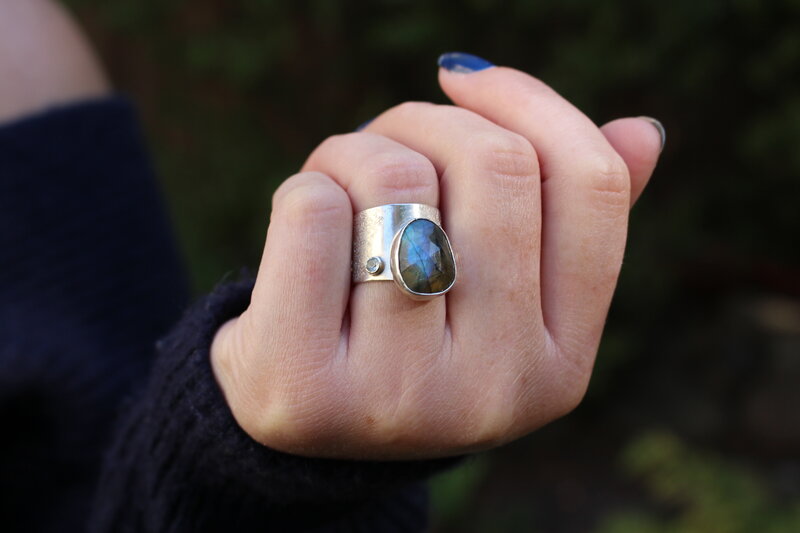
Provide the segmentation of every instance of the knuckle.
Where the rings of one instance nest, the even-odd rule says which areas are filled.
[[[493,448],[508,441],[514,426],[514,414],[507,401],[507,394],[498,394],[497,379],[486,379],[478,381],[470,380],[459,387],[454,387],[454,394],[450,397],[451,405],[437,417],[429,418],[423,434],[430,435],[440,435],[448,444],[457,448],[477,450]]]
[[[558,355],[554,362],[551,372],[552,378],[549,382],[549,386],[544,390],[551,399],[550,403],[551,407],[550,419],[555,419],[566,415],[575,409],[582,402],[587,390],[591,373],[591,364],[585,364],[588,360],[584,357],[574,357],[568,356],[559,350]]]
[[[563,384],[561,393],[553,406],[552,415],[553,420],[560,418],[568,414],[578,407],[585,397],[588,381],[581,380],[573,383]]]
[[[525,138],[513,132],[505,132],[499,133],[493,132],[476,136],[471,143],[471,152],[493,179],[498,182],[515,188],[522,185],[528,186],[532,178],[538,176],[539,168],[537,155],[531,143]]]
[[[437,105],[432,103],[423,101],[406,101],[395,106],[385,112],[387,114],[397,114],[404,117],[411,116],[417,116],[419,113],[428,111]]]
[[[312,152],[309,157],[309,161],[314,161],[326,154],[333,153],[337,153],[340,149],[341,145],[346,143],[355,136],[362,135],[362,132],[349,132],[347,133],[343,133],[331,135],[324,139]]]
[[[490,449],[501,445],[509,441],[512,434],[513,421],[510,410],[505,408],[499,411],[496,410],[490,411],[483,409],[475,412],[475,418],[471,423],[473,430],[467,433],[470,439],[469,446],[478,449]]]
[[[294,405],[275,401],[271,401],[268,408],[262,409],[254,425],[256,430],[250,434],[259,442],[274,448],[289,451],[298,446],[302,446],[305,442],[311,438],[311,426],[308,417],[298,416],[297,410]]]
[[[315,225],[345,221],[352,217],[352,209],[347,193],[324,174],[312,172],[292,176],[273,196],[273,215],[285,219],[289,224],[304,225]]]
[[[417,196],[426,197],[436,194],[438,187],[438,179],[436,171],[432,163],[424,156],[415,152],[410,151],[406,153],[378,152],[368,157],[364,163],[365,173],[370,176],[373,188],[390,193],[413,193]]]
[[[597,202],[610,207],[619,206],[628,207],[630,195],[630,179],[627,166],[620,156],[614,153],[595,156],[590,161],[583,172],[589,189]]]
[[[294,391],[271,392],[262,402],[262,406],[254,416],[251,426],[255,428],[253,432],[249,432],[258,442],[283,451],[292,452],[304,451],[326,439],[334,432],[333,420],[339,406],[334,396],[329,395],[323,400],[321,394],[309,398],[295,388]]]
[[[505,383],[505,389],[510,391],[512,398],[508,404],[513,406],[514,412],[513,421],[522,434],[530,432],[570,413],[580,404],[586,393],[591,373],[591,362],[565,357],[561,347],[551,341],[530,357],[525,359],[525,363],[509,375],[510,382]]]
[[[486,449],[498,446],[508,441],[513,436],[514,420],[514,412],[507,401],[499,402],[499,398],[506,399],[506,394],[498,395],[493,387],[490,393],[487,389],[487,394],[476,395],[470,405],[469,411],[461,414],[460,418],[463,422],[463,427],[459,429],[459,433],[467,440],[461,445],[477,449]],[[497,400],[492,400],[493,395]]]

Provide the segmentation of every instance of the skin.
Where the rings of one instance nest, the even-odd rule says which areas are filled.
[[[240,426],[257,441],[279,450],[308,456],[365,459],[403,459],[439,457],[489,448],[513,440],[571,411],[584,396],[622,259],[630,207],[648,182],[660,152],[660,136],[648,121],[635,118],[618,119],[600,128],[539,80],[513,69],[497,67],[470,74],[438,72],[441,85],[456,107],[410,102],[386,111],[362,132],[330,137],[311,154],[300,172],[286,180],[276,192],[262,261],[250,308],[218,330],[211,349],[213,371]],[[51,107],[107,94],[109,85],[83,35],[60,7],[45,0],[0,0],[0,123]],[[350,284],[352,213],[372,206],[401,202],[421,202],[439,206],[459,262],[459,280],[448,296],[425,302],[409,301],[390,283]]]
[[[362,132],[333,136],[322,143],[310,156],[299,173],[286,180],[276,192],[263,257],[249,309],[220,329],[211,348],[213,370],[237,421],[252,438],[275,449],[307,456],[383,460],[429,458],[487,449],[514,440],[571,411],[584,396],[622,261],[630,206],[643,191],[660,153],[660,133],[645,119],[625,118],[599,127],[540,80],[512,68],[496,67],[468,74],[439,71],[439,82],[455,106],[413,102],[401,104],[381,114]],[[411,301],[391,283],[350,284],[352,214],[375,205],[416,202],[438,206],[459,262],[459,278],[452,292],[428,302]]]
[[[83,35],[71,18],[60,5],[44,0],[0,0],[0,123],[51,107],[103,95],[109,91],[109,84],[94,54]]]

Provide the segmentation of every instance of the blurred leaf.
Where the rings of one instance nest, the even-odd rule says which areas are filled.
[[[746,533],[754,531],[770,531],[789,533],[800,529],[800,500],[787,505],[768,493],[763,483],[755,474],[713,454],[697,452],[688,447],[674,435],[665,431],[654,431],[643,435],[628,445],[622,456],[624,469],[643,484],[656,502],[673,511],[668,514],[649,513],[645,510],[633,510],[611,513],[596,530],[602,533],[622,533],[626,531],[641,531],[691,533]]]
[[[433,478],[430,484],[431,505],[435,521],[442,522],[452,521],[455,517],[461,514],[469,503],[477,487],[486,475],[489,468],[489,461],[486,455],[479,455],[464,462],[461,466]]]

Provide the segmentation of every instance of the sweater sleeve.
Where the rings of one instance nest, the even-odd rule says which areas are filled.
[[[3,531],[83,531],[101,461],[121,399],[146,380],[153,358],[152,345],[174,325],[188,301],[185,278],[133,107],[124,97],[111,96],[51,108],[0,124],[0,428],[0,513]]]
[[[214,379],[209,358],[210,343],[217,328],[228,319],[241,313],[249,302],[252,281],[223,284],[191,308],[168,337],[158,343],[158,358],[146,391],[130,403],[107,460],[95,504],[93,531],[244,531],[424,531],[427,503],[423,489],[417,482],[454,463],[454,459],[408,462],[363,462],[303,458],[271,450],[252,440],[236,423]]]

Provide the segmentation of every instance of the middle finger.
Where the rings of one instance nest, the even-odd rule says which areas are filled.
[[[371,122],[366,130],[390,137],[424,155],[433,162],[439,175],[444,225],[458,258],[459,279],[448,296],[448,319],[452,328],[454,349],[464,364],[479,372],[507,361],[509,374],[515,380],[521,370],[519,364],[530,365],[545,351],[534,344],[544,340],[540,303],[539,274],[541,221],[539,169],[537,156],[530,142],[518,134],[506,130],[475,113],[461,108],[423,103],[407,103],[389,110]],[[511,352],[512,357],[502,358],[502,351]]]

